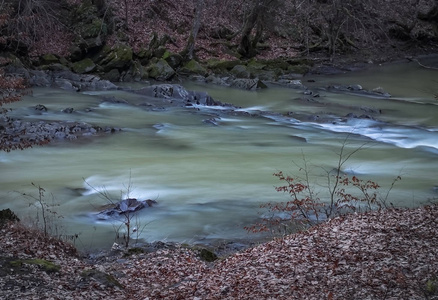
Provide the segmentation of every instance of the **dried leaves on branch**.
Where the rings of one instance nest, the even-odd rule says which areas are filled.
[[[37,268],[32,268],[23,262],[23,268],[28,268],[26,275],[11,271],[2,271],[0,279],[0,295],[5,299],[32,297],[90,298],[121,299],[438,299],[438,204],[414,209],[391,209],[379,212],[375,211],[338,217],[303,232],[272,241],[230,256],[212,265],[208,265],[200,260],[193,251],[181,248],[160,250],[153,253],[135,255],[126,259],[108,258],[100,263],[88,264],[78,258],[66,247],[54,240],[26,231],[15,225],[2,229],[0,236],[0,247],[2,270],[10,260],[37,258],[44,259],[61,267],[54,273]]]

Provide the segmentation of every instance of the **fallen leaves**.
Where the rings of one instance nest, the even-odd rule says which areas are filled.
[[[0,294],[4,299],[15,298],[29,299],[39,297],[71,299],[78,298],[135,299],[355,299],[426,299],[438,299],[435,285],[438,274],[438,204],[414,209],[393,209],[385,211],[343,216],[312,228],[307,231],[282,238],[234,254],[213,264],[207,264],[199,259],[196,252],[185,248],[161,249],[151,253],[143,253],[126,258],[108,256],[103,261],[90,263],[75,256],[72,248],[53,239],[46,239],[15,225],[2,229],[0,239],[0,256],[26,258],[35,257],[48,260],[62,267],[57,274],[48,274],[36,269],[29,269],[36,274],[3,274],[0,278]],[[92,278],[84,282],[81,276],[85,270],[93,270],[113,277],[123,288],[104,284]],[[36,278],[43,284],[37,284],[29,279]]]

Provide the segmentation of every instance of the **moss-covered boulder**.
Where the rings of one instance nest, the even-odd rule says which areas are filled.
[[[148,73],[149,77],[158,80],[170,80],[175,74],[175,70],[168,64],[166,60],[162,59],[158,59],[160,60],[153,60],[147,65],[146,69]]]
[[[180,67],[183,61],[183,57],[179,54],[170,52],[171,51],[166,51],[163,56],[162,58],[165,59],[168,64],[174,69],[176,69]]]
[[[190,75],[195,75],[193,74],[204,76],[206,76],[207,72],[207,71],[200,63],[193,59],[188,62],[180,69],[180,73]]]
[[[71,10],[70,14],[71,24],[73,24],[73,30],[76,35],[74,45],[72,49],[76,50],[73,52],[72,59],[79,60],[83,57],[80,56],[85,53],[89,53],[95,51],[103,46],[109,31],[108,26],[102,17],[100,17],[97,7],[92,2],[87,0],[88,1],[83,1],[73,9]]]
[[[199,250],[199,256],[201,260],[208,262],[213,262],[218,259],[218,257],[214,252],[204,248],[203,248]]]
[[[101,19],[97,18],[95,18],[90,22],[92,23],[84,24],[79,28],[80,30],[81,37],[85,39],[92,38],[94,38],[102,36],[106,36],[108,31],[106,23]]]
[[[237,65],[231,69],[230,73],[236,77],[239,78],[250,78],[251,76],[251,74],[247,67],[244,65]]]
[[[94,62],[89,58],[86,58],[82,60],[74,63],[72,65],[72,70],[76,73],[81,74],[88,73],[94,70],[95,70],[96,66]]]
[[[113,69],[109,71],[101,74],[100,77],[105,80],[112,81],[110,82],[115,82],[120,81],[121,77],[121,74],[118,69]]]
[[[123,81],[139,81],[144,80],[148,78],[148,73],[145,67],[137,60],[132,63],[130,68],[123,77]]]
[[[229,71],[237,65],[241,65],[243,63],[239,60],[225,60],[211,59],[207,61],[207,67],[213,71],[215,73],[220,73],[224,72]]]
[[[102,59],[99,59],[98,63],[102,68],[105,73],[113,69],[126,69],[130,67],[133,57],[133,53],[132,48],[124,44],[117,44],[111,48],[105,47],[103,51],[98,58],[103,57]]]
[[[58,63],[60,62],[58,57],[53,54],[45,54],[40,57],[40,64],[42,65],[46,65]]]

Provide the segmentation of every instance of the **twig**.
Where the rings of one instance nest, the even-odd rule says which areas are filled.
[[[417,59],[408,58],[409,61],[411,61],[415,62],[420,66],[424,68],[434,70],[438,70],[438,68],[437,67],[433,67],[429,66],[423,64]]]

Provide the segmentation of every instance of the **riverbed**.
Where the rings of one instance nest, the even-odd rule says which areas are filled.
[[[144,99],[131,91],[154,83],[124,83],[121,90],[77,92],[48,88],[36,88],[21,101],[7,106],[12,109],[11,116],[25,120],[52,120],[73,121],[120,128],[116,133],[94,137],[90,136],[73,141],[59,140],[45,146],[0,154],[0,208],[10,208],[24,220],[35,223],[39,196],[37,186],[45,189],[43,200],[56,218],[56,228],[62,235],[78,235],[74,242],[81,249],[110,248],[118,231],[122,236],[125,229],[123,218],[97,219],[97,213],[109,202],[124,198],[153,199],[158,203],[139,212],[131,219],[132,237],[145,241],[171,241],[187,243],[205,243],[254,238],[243,228],[258,221],[262,212],[258,205],[268,202],[288,201],[288,196],[274,190],[280,183],[272,174],[280,170],[292,176],[303,176],[299,168],[307,160],[312,185],[322,199],[327,199],[327,173],[338,166],[339,154],[343,147],[345,155],[359,149],[342,167],[342,172],[380,183],[379,194],[389,204],[402,207],[416,207],[438,197],[438,100],[434,97],[438,94],[436,70],[425,69],[413,62],[370,67],[366,70],[330,76],[314,75],[300,78],[307,89],[270,84],[268,90],[248,91],[190,81],[178,83],[187,89],[206,92],[216,100],[240,107],[233,112],[224,112],[222,107],[203,106],[151,108],[142,104]],[[340,91],[330,87],[359,85],[366,91],[383,90],[392,96]],[[47,112],[36,112],[34,108],[39,103],[48,108]],[[73,114],[61,112],[66,108],[73,108]],[[397,176],[402,177],[387,194]],[[105,101],[109,96],[124,101]]]

